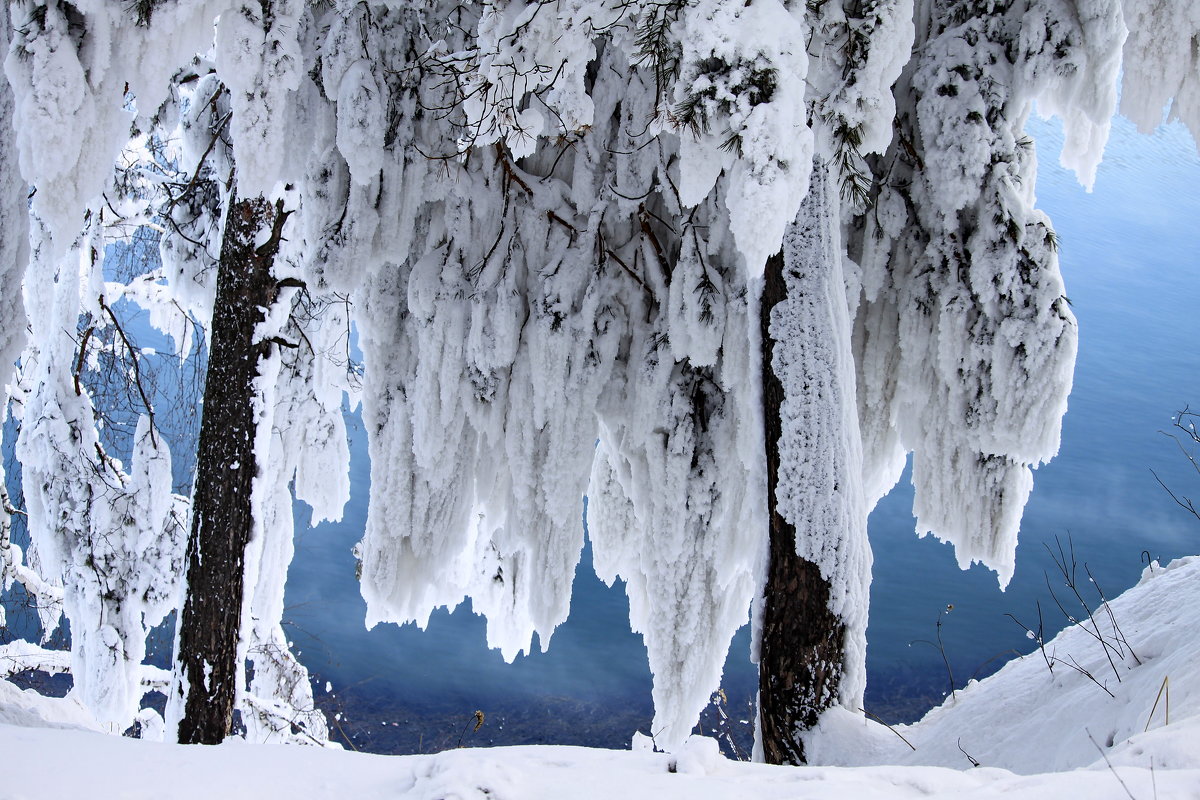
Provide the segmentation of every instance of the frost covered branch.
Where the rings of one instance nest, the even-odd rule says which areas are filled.
[[[1195,454],[1195,447],[1200,444],[1200,435],[1196,428],[1196,420],[1200,419],[1200,415],[1190,410],[1188,405],[1173,418],[1172,426],[1177,432],[1160,431],[1163,435],[1173,440],[1184,457],[1196,473],[1200,476],[1200,465]],[[1177,494],[1159,478],[1155,470],[1150,471],[1162,488],[1166,491],[1173,501],[1187,512],[1200,519],[1200,511],[1193,500],[1185,495]]]

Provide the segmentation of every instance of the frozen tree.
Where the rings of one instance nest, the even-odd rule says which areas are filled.
[[[199,448],[188,554],[188,588],[179,623],[179,655],[182,683],[179,691],[186,691],[179,731],[180,743],[220,743],[231,731],[236,686],[244,653],[240,651],[245,556],[253,524],[251,492],[258,465],[255,449],[260,416],[254,404],[260,357],[268,354],[272,344],[258,340],[256,328],[264,322],[276,298],[277,289],[271,269],[285,217],[282,206],[272,207],[264,198],[239,199],[231,192],[220,252]],[[268,230],[267,241],[259,243],[259,233]]]
[[[281,626],[284,576],[292,555],[291,480],[296,480],[296,495],[311,503],[318,518],[337,519],[348,496],[347,445],[341,418],[342,382],[332,381],[320,366],[328,332],[345,326],[318,326],[312,301],[298,297],[305,284],[283,262],[284,227],[291,213],[282,196],[271,203],[262,194],[246,199],[237,194],[265,179],[252,147],[235,145],[240,134],[253,143],[262,132],[236,121],[248,111],[259,124],[275,125],[279,118],[243,104],[250,91],[225,74],[268,87],[288,58],[284,46],[277,62],[260,65],[257,80],[246,58],[295,21],[245,8],[222,18],[215,65],[198,62],[184,74],[190,86],[181,90],[180,126],[183,158],[196,167],[166,205],[170,231],[163,244],[170,270],[208,287],[194,302],[207,310],[209,340],[204,412],[199,439],[186,598],[180,615],[176,678],[168,702],[168,723],[177,724],[180,742],[218,743],[231,732],[235,707],[249,739],[325,743],[327,732],[323,716],[314,709],[308,675],[290,651]],[[239,154],[255,167],[243,173],[237,160]]]
[[[0,148],[0,188],[2,199],[0,222],[5,233],[2,239],[6,251],[0,255],[0,285],[4,286],[0,298],[3,308],[0,313],[0,384],[5,408],[9,398],[9,385],[13,379],[13,367],[24,344],[26,318],[22,293],[19,289],[24,277],[24,267],[28,260],[27,213],[22,201],[23,184],[20,178],[16,148],[11,139],[5,138]],[[11,515],[17,511],[11,504],[6,482],[0,469],[0,498],[3,504],[3,512],[0,516],[0,588],[7,590],[18,580],[33,599],[38,608],[47,610],[60,605],[61,590],[45,581],[33,570],[24,565],[24,555],[11,540]],[[5,131],[11,129],[13,122],[13,96],[10,88],[5,81],[0,87],[0,123]],[[3,29],[0,39],[6,51],[10,32],[9,11],[6,7],[0,22]],[[0,605],[0,626],[4,625],[4,609]]]
[[[183,504],[171,494],[171,456],[153,426],[150,408],[135,432],[128,469],[101,446],[89,392],[81,385],[80,372],[98,352],[88,346],[93,334],[117,324],[106,301],[101,267],[105,252],[101,209],[71,195],[38,200],[35,193],[28,237],[31,246],[24,284],[25,306],[39,310],[29,318],[30,337],[21,357],[20,380],[10,384],[21,393],[16,408],[22,423],[16,449],[23,471],[31,543],[28,564],[47,584],[63,586],[59,605],[38,597],[44,632],[55,628],[54,609],[63,608],[73,623],[72,671],[76,693],[99,721],[120,732],[133,722],[140,706],[145,633],[174,607]],[[64,117],[80,111],[86,95],[80,80],[88,53],[75,47],[80,33],[68,8],[12,8],[16,25],[6,69],[14,82],[37,84],[40,96],[19,95],[14,110],[23,177],[53,194],[55,180],[70,186],[77,175],[62,171],[64,155],[83,146],[80,131],[62,131]],[[27,229],[14,220],[14,239]],[[75,230],[68,230],[64,221],[74,216]],[[19,323],[21,316],[6,317],[6,324]],[[38,139],[38,130],[49,131],[49,139]],[[16,286],[9,286],[6,297],[19,293]],[[26,190],[17,183],[18,199]]]
[[[344,463],[349,455],[340,417],[341,388],[313,374],[314,342],[291,312],[303,283],[276,265],[288,216],[283,198],[272,204],[261,195],[246,199],[237,194],[244,181],[233,160],[229,120],[236,117],[231,94],[214,71],[198,79],[185,114],[185,153],[203,153],[194,176],[204,191],[223,196],[219,207],[185,210],[177,222],[212,236],[219,253],[215,260],[215,292],[211,300],[207,373],[188,554],[187,590],[179,624],[177,679],[170,696],[168,722],[177,723],[180,742],[219,743],[230,733],[236,707],[251,739],[326,741],[324,717],[314,711],[307,673],[291,654],[281,628],[283,580],[291,555],[291,495],[287,484],[296,477],[297,494],[315,506],[318,518],[338,518],[348,495]],[[197,265],[180,260],[180,251],[189,252],[186,232],[175,230],[167,239],[176,270],[187,273]],[[318,483],[322,454],[334,452],[334,462]],[[336,481],[340,461],[343,478]]]
[[[547,642],[566,616],[584,535],[577,504],[586,491],[597,573],[627,581],[632,626],[643,634],[654,676],[655,740],[669,749],[682,743],[715,686],[733,633],[750,615],[760,673],[760,754],[771,761],[804,761],[804,736],[830,705],[861,705],[870,560],[865,517],[913,455],[918,528],[954,542],[960,563],[985,562],[1007,583],[1033,468],[1056,453],[1077,338],[1057,267],[1055,236],[1033,199],[1036,157],[1023,128],[1034,102],[1066,123],[1065,161],[1089,184],[1106,138],[1123,48],[1129,85],[1127,108],[1146,127],[1170,96],[1173,114],[1194,123],[1196,16],[1183,0],[581,0],[482,4],[269,0],[107,2],[38,0],[13,5],[16,31],[8,62],[23,179],[35,186],[28,290],[56,309],[57,329],[34,327],[29,406],[67,428],[29,427],[24,468],[56,491],[31,504],[32,518],[84,507],[95,479],[76,462],[91,419],[70,379],[74,347],[54,338],[94,308],[51,276],[94,276],[95,213],[128,132],[179,132],[182,179],[165,185],[162,291],[212,327],[210,397],[202,442],[175,708],[196,741],[223,738],[236,703],[255,737],[322,730],[315,716],[288,717],[312,699],[278,625],[290,540],[289,483],[324,516],[337,515],[346,487],[315,476],[345,473],[344,374],[316,356],[335,346],[343,323],[357,325],[366,365],[361,394],[372,463],[370,510],[360,552],[368,624],[428,620],[431,610],[470,598],[506,659]],[[55,529],[73,547],[95,523],[80,512]],[[220,627],[189,622],[204,604],[226,607]],[[201,551],[216,528],[237,533],[212,558]],[[340,315],[322,327],[303,309]],[[92,578],[57,568],[75,585]]]
[[[170,457],[153,427],[153,406],[143,393],[148,422],[137,431],[130,474],[99,445],[91,403],[78,378],[95,331],[118,322],[105,298],[101,274],[105,218],[128,204],[122,180],[168,186],[179,167],[161,154],[123,169],[114,185],[112,163],[133,130],[134,144],[170,135],[179,107],[180,86],[204,81],[193,54],[208,47],[218,4],[154,3],[128,8],[115,4],[17,3],[18,28],[7,64],[11,82],[30,88],[16,103],[23,172],[41,195],[33,194],[34,250],[25,291],[47,313],[34,320],[32,341],[22,358],[25,421],[18,444],[29,500],[33,571],[65,583],[65,608],[72,623],[72,669],[78,694],[99,718],[122,730],[134,720],[141,696],[138,686],[146,630],[174,606],[182,571],[183,519],[172,506]],[[256,469],[255,454],[268,451],[275,371],[258,368],[259,338],[251,349],[222,356],[248,364],[253,381],[229,381],[224,388],[252,417],[266,417],[265,432],[256,438],[245,425],[232,431],[251,447],[241,491],[249,503],[252,480],[265,484],[256,491],[257,515],[246,514],[234,557],[238,586],[245,562],[251,575],[244,615],[228,594],[234,583],[212,570],[201,574],[219,586],[204,599],[220,608],[234,607],[229,661],[236,676],[228,681],[225,717],[236,694],[247,730],[253,738],[324,740],[324,720],[313,712],[307,674],[291,656],[279,628],[284,570],[290,557],[290,499],[277,491],[296,471]],[[204,238],[222,242],[220,220],[246,218],[222,213],[218,182],[199,173],[226,154],[221,150],[200,157],[186,148],[174,154],[197,166],[169,191],[158,220],[169,228],[164,247],[168,269],[128,292],[138,303],[165,302],[206,319],[213,306],[213,265]],[[335,516],[337,481],[308,495],[321,498],[322,515]],[[261,259],[270,251],[243,226],[240,252]],[[257,309],[237,295],[225,307],[252,318]],[[195,519],[225,528],[218,513],[205,506]],[[249,536],[253,517],[280,524],[257,535]],[[340,421],[340,403],[325,392],[323,410]],[[231,20],[225,28],[236,56],[239,30]],[[276,329],[286,325],[291,302],[283,302]],[[279,528],[286,530],[287,548],[269,540]],[[196,102],[201,118],[220,97]],[[234,202],[244,212],[280,208]],[[250,685],[245,685],[241,663],[253,663]],[[167,318],[150,303],[152,323],[161,324]],[[72,232],[73,219],[88,222],[81,237]],[[302,386],[287,396],[311,397],[314,390]],[[209,477],[216,463],[206,455],[202,477]],[[183,331],[167,330],[186,339],[191,329],[185,316]],[[272,296],[283,288],[267,273]],[[285,520],[272,506],[288,505]],[[242,65],[231,55],[230,72]],[[71,339],[80,319],[80,340]],[[212,489],[198,495],[210,503]],[[319,418],[311,409],[298,417]]]

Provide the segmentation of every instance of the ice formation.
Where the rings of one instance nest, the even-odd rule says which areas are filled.
[[[851,252],[862,269],[862,301],[856,319],[856,353],[868,499],[879,497],[898,479],[904,451],[912,451],[918,529],[954,542],[961,566],[977,560],[996,570],[1002,586],[1011,578],[1019,520],[1032,484],[1031,468],[1055,455],[1074,364],[1076,329],[1058,272],[1055,239],[1047,219],[1034,208],[1035,154],[1022,128],[1034,99],[1065,114],[1068,145],[1080,148],[1067,156],[1085,182],[1093,174],[1115,102],[1115,72],[1123,36],[1116,2],[1088,4],[1087,14],[1062,14],[1054,3],[967,15],[971,3],[933,3],[917,41],[917,54],[897,86],[898,134],[876,169],[891,179],[879,188],[874,207],[853,226]]]
[[[84,313],[81,295],[98,269],[96,244],[88,233],[60,261],[53,282],[26,281],[28,307],[46,310],[31,319],[30,345],[22,355],[22,380],[31,386],[21,408],[23,421],[15,450],[22,465],[32,556],[40,574],[63,585],[62,608],[72,622],[72,671],[76,692],[99,722],[119,732],[132,723],[141,701],[141,670],[147,632],[175,608],[185,534],[186,500],[172,495],[171,454],[145,414],[137,424],[129,469],[105,452],[97,433],[90,395],[76,382],[79,358],[73,333],[82,312],[98,328],[106,324],[98,307]],[[43,617],[43,629],[51,632],[57,621]],[[49,246],[35,247],[35,259],[44,258]]]
[[[1054,456],[1071,381],[1076,336],[1047,219],[1034,208],[1035,154],[1022,128],[1034,105],[1065,120],[1064,162],[1089,183],[1105,143],[1123,51],[1126,111],[1146,128],[1165,104],[1197,130],[1196,11],[1183,0],[835,0],[814,4],[761,1],[498,3],[304,2],[29,0],[11,5],[14,32],[5,69],[14,94],[0,102],[17,135],[0,146],[3,307],[0,355],[13,363],[22,340],[19,280],[39,313],[21,365],[22,453],[34,541],[29,566],[7,545],[2,570],[51,597],[55,577],[73,622],[80,693],[105,721],[128,723],[137,708],[105,677],[124,670],[121,686],[133,687],[140,626],[162,608],[129,600],[141,580],[174,585],[168,455],[145,422],[128,472],[99,451],[89,394],[76,388],[79,319],[103,325],[103,226],[116,205],[164,228],[162,269],[121,290],[190,353],[190,318],[209,318],[226,201],[232,188],[283,202],[291,214],[275,269],[283,289],[260,334],[277,344],[260,366],[254,532],[249,549],[242,647],[255,666],[241,697],[252,737],[323,736],[304,674],[278,627],[291,541],[291,492],[333,519],[348,495],[342,393],[360,389],[345,337],[357,325],[365,364],[360,393],[372,464],[370,511],[360,553],[368,623],[418,621],[469,596],[488,621],[488,642],[510,658],[548,640],[566,616],[584,535],[578,505],[585,492],[598,574],[627,581],[632,621],[649,648],[660,744],[679,745],[719,679],[728,644],[760,588],[766,535],[758,300],[766,257],[784,248],[790,297],[772,316],[776,371],[787,386],[780,509],[799,531],[798,548],[832,584],[831,606],[848,623],[845,705],[860,696],[870,554],[863,533],[867,513],[913,454],[918,528],[954,542],[960,562],[984,561],[1007,583],[1033,467]],[[154,579],[128,564],[130,543],[162,534]],[[128,190],[114,186],[113,165],[124,148]],[[22,181],[33,186],[28,253],[20,166]],[[120,580],[117,610],[99,585]],[[96,536],[116,537],[97,561]]]
[[[1168,118],[1181,120],[1197,139],[1200,132],[1200,6],[1181,0],[1121,0],[1122,11],[1129,33],[1124,46],[1124,65],[1120,111],[1137,124],[1142,131],[1151,131],[1163,121],[1165,111]]]
[[[11,139],[5,138],[0,144],[0,206],[0,227],[6,234],[0,238],[0,314],[0,395],[7,407],[10,394],[8,386],[12,381],[14,365],[25,343],[25,312],[23,294],[20,290],[28,257],[28,216],[21,198],[23,185],[20,179],[17,151]],[[61,605],[61,589],[51,585],[24,563],[24,554],[10,539],[11,504],[2,468],[0,468],[0,499],[3,503],[3,511],[0,515],[0,589],[7,591],[18,581],[34,599],[37,607],[50,609]],[[13,125],[13,93],[6,81],[0,85],[0,127],[8,131]],[[7,7],[0,16],[0,44],[7,50],[9,26]],[[0,604],[0,627],[5,626],[5,611]],[[56,620],[58,614],[50,612]]]
[[[118,322],[103,298],[125,288],[103,283],[104,219],[126,187],[113,187],[113,163],[129,138],[130,125],[170,135],[163,122],[180,103],[173,75],[212,43],[211,23],[221,4],[157,3],[152,17],[131,25],[130,10],[109,3],[47,3],[16,4],[16,33],[6,68],[13,83],[30,87],[15,103],[22,175],[35,186],[33,250],[25,286],[28,306],[44,311],[31,320],[32,335],[20,369],[27,390],[19,408],[26,413],[17,447],[24,473],[32,544],[28,559],[42,582],[34,583],[17,559],[6,560],[5,582],[13,571],[28,587],[52,598],[53,581],[65,585],[61,603],[72,622],[72,670],[77,694],[99,721],[120,732],[139,715],[146,632],[175,608],[187,525],[185,505],[171,494],[171,457],[148,416],[138,426],[129,472],[100,445],[89,394],[80,387],[79,369],[96,357],[87,347],[92,332]],[[303,473],[301,496],[319,505],[320,516],[335,516],[349,487],[326,478],[316,485],[311,474],[323,468],[322,454],[337,450],[341,420],[340,385],[331,401],[324,381],[303,391],[322,395],[300,415],[315,422],[308,432],[321,446],[293,450],[306,464],[280,464],[267,480],[284,485],[286,499],[273,489],[264,493],[262,520],[277,520],[274,505],[287,509],[283,525],[256,539],[251,582],[257,596],[248,604],[247,647],[260,662],[244,701],[250,708],[261,685],[268,698],[256,711],[280,700],[293,716],[256,736],[263,739],[291,729],[296,708],[308,710],[299,727],[323,739],[325,723],[313,714],[306,673],[288,652],[278,628],[284,578],[290,555],[290,496],[285,487],[295,473]],[[167,286],[143,279],[127,296],[150,307],[153,323],[181,318],[161,310],[168,303],[204,318],[211,303],[211,252],[202,239],[218,236],[219,209],[196,198],[215,198],[213,165],[227,153],[205,154],[215,129],[209,95],[185,108],[181,120],[194,134],[176,154],[191,165],[202,190],[166,210],[175,222],[165,244]],[[126,169],[151,179],[176,165],[151,157]],[[184,69],[181,83],[214,91],[220,84]],[[185,316],[182,328],[164,331],[180,339],[180,353],[190,353],[190,324]],[[41,601],[44,631],[54,630],[53,602]],[[265,457],[272,427],[268,424],[261,449]],[[82,236],[76,233],[80,219],[90,220]],[[248,728],[267,715],[247,715]],[[267,658],[281,644],[286,657]]]
[[[778,513],[794,528],[798,555],[819,567],[830,588],[829,608],[846,628],[845,661],[839,700],[850,708],[861,702],[866,682],[866,634],[871,558],[866,532],[867,509],[862,486],[862,446],[855,396],[855,376],[851,351],[851,322],[846,300],[836,181],[827,164],[818,160],[809,193],[783,239],[783,276],[788,296],[770,311],[770,335],[774,343],[771,368],[783,387],[776,496]]]

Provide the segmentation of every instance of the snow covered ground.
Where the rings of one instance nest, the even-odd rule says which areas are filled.
[[[908,798],[912,797],[1133,798],[1200,798],[1200,556],[1148,568],[1139,584],[1111,603],[1111,612],[1093,605],[1093,619],[1066,631],[1029,656],[1012,662],[994,676],[971,686],[917,723],[892,730],[845,712],[828,717],[810,749],[816,759],[833,766],[790,768],[726,761],[713,740],[694,737],[676,754],[550,746],[458,750],[423,756],[380,756],[311,748],[230,743],[217,748],[185,747],[105,736],[90,729],[85,712],[70,700],[49,700],[0,681],[0,798],[118,797],[127,798],[341,798],[681,798]],[[1071,590],[1055,588],[1067,609]]]

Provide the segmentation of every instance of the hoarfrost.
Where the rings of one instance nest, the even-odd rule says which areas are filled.
[[[1123,107],[1143,128],[1156,123],[1165,102],[1196,131],[1200,121],[1194,45],[1200,20],[1188,4],[1143,0],[998,4],[961,0],[795,3],[704,0],[690,5],[574,0],[553,7],[515,1],[454,8],[381,3],[159,2],[136,26],[122,3],[42,1],[16,4],[0,117],[14,127],[21,177],[35,187],[31,252],[13,144],[0,145],[2,247],[0,364],[12,364],[24,336],[18,284],[26,259],[25,306],[39,309],[16,388],[33,545],[25,555],[2,539],[4,581],[21,580],[54,608],[56,590],[77,628],[77,690],[104,722],[132,721],[140,636],[173,590],[179,504],[169,493],[170,457],[143,421],[128,472],[99,449],[90,396],[73,383],[79,318],[102,323],[99,206],[120,149],[178,125],[178,141],[164,146],[188,185],[164,210],[163,270],[121,290],[190,353],[191,317],[210,318],[224,198],[235,167],[241,193],[284,197],[294,214],[275,269],[289,281],[260,334],[284,342],[261,365],[254,534],[248,552],[243,651],[255,665],[240,698],[254,738],[290,737],[292,722],[324,739],[307,680],[279,628],[292,522],[290,481],[318,519],[337,518],[348,494],[342,396],[359,388],[346,337],[356,325],[366,365],[360,390],[372,464],[371,499],[361,553],[368,623],[417,621],[468,596],[488,620],[488,642],[510,660],[565,620],[583,536],[578,504],[585,491],[598,575],[627,580],[633,625],[647,641],[661,742],[678,746],[719,679],[728,644],[760,586],[766,529],[757,284],[768,256],[784,248],[789,300],[771,315],[776,370],[786,387],[779,510],[798,529],[797,548],[832,583],[831,606],[849,628],[841,702],[854,705],[862,690],[862,637],[870,559],[864,519],[913,453],[918,529],[953,541],[961,564],[983,560],[1006,584],[1033,468],[1054,455],[1071,382],[1077,327],[1065,300],[1050,222],[1034,208],[1035,153],[1022,128],[1033,106],[1062,117],[1068,133],[1062,160],[1090,183],[1107,135],[1122,47],[1126,58]],[[149,573],[133,570],[131,543],[155,553]],[[144,161],[130,180],[151,181]]]
[[[866,682],[866,631],[872,553],[866,535],[867,508],[862,487],[862,445],[857,414],[850,320],[846,300],[837,198],[826,163],[816,160],[811,189],[783,242],[783,275],[788,296],[771,310],[772,370],[783,387],[776,510],[795,530],[797,554],[817,567],[830,587],[829,608],[846,626],[839,702],[851,708],[860,706]]]
[[[902,124],[883,166],[897,180],[913,180],[905,198],[889,187],[879,190],[878,213],[861,216],[851,238],[851,253],[863,267],[863,300],[856,318],[855,349],[859,375],[860,422],[864,433],[868,498],[882,495],[898,477],[904,449],[913,451],[918,529],[952,541],[961,566],[979,560],[997,571],[1001,586],[1011,578],[1019,519],[1032,484],[1031,468],[1055,455],[1073,369],[1077,333],[1058,272],[1055,239],[1047,219],[1033,208],[1034,150],[1021,128],[1034,97],[1080,97],[1088,113],[1102,113],[1112,95],[1094,90],[1122,41],[1109,4],[1100,4],[1082,19],[1073,16],[1045,31],[1046,16],[1000,9],[963,19],[949,6],[933,4],[925,31],[919,31],[917,55],[897,87]]]
[[[1168,119],[1180,119],[1200,141],[1200,50],[1196,47],[1200,38],[1200,6],[1181,0],[1123,0],[1121,6],[1129,34],[1124,46],[1123,74],[1120,112],[1136,123],[1143,132],[1151,131],[1164,121],[1164,108]]]

